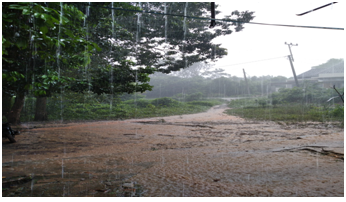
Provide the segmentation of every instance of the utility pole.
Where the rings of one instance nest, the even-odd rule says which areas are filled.
[[[248,82],[246,76],[245,70],[243,68],[244,78],[246,83],[248,94],[249,96],[250,94],[250,92]]]
[[[298,81],[296,75],[292,60],[291,56],[289,55],[288,54],[288,59],[289,59],[292,70],[294,76],[295,82],[297,87],[299,87]]]
[[[288,59],[289,59],[293,74],[295,81],[297,87],[299,87],[299,85],[298,80],[296,76],[295,71],[293,64],[294,60],[293,55],[291,50],[291,46],[298,46],[298,44],[295,44],[295,45],[291,43],[289,45],[286,41],[285,43],[287,45],[288,45],[290,53],[290,55],[288,55]]]
[[[288,45],[291,57],[291,58],[294,63],[294,59],[292,53],[290,45],[291,46],[298,46],[298,44],[295,44],[295,45],[291,43],[289,45],[286,41],[285,44]]]

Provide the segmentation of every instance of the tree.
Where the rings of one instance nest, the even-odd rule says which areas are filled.
[[[229,26],[234,25],[237,31],[243,30],[242,23],[233,23],[219,22],[213,30],[208,29],[208,22],[179,16],[136,13],[132,10],[140,10],[164,12],[168,14],[179,14],[195,16],[207,16],[210,10],[209,3],[190,2],[186,3],[175,2],[171,3],[125,3],[121,2],[107,3],[59,3],[53,2],[29,3],[22,2],[18,3],[3,3],[3,30],[8,30],[3,36],[3,90],[5,95],[9,97],[16,96],[15,103],[8,115],[8,122],[19,123],[20,113],[26,95],[32,94],[37,97],[36,120],[46,120],[44,98],[68,90],[79,92],[91,92],[99,94],[105,93],[109,94],[143,92],[152,88],[149,84],[149,75],[157,71],[167,73],[187,67],[194,63],[198,62],[218,59],[227,54],[226,49],[220,47],[220,44],[212,44],[211,40],[215,37],[232,33]],[[242,12],[234,11],[231,16],[236,16],[236,20],[247,22],[253,19],[252,12]],[[122,8],[116,10],[110,7]]]
[[[88,83],[88,88],[85,84],[84,89],[92,90],[94,85],[101,89],[98,93],[112,93],[110,86],[120,85],[126,82],[125,80],[114,80],[113,70],[118,72],[122,71],[122,67],[114,64],[121,63],[121,61],[129,60],[133,61],[138,69],[137,72],[142,71],[147,74],[153,73],[155,69],[162,72],[167,73],[180,70],[189,66],[194,63],[220,58],[228,53],[225,49],[220,47],[220,44],[212,44],[211,40],[216,37],[222,35],[231,34],[230,25],[236,26],[236,31],[243,30],[242,23],[218,23],[214,30],[210,30],[206,21],[191,19],[188,20],[181,17],[172,16],[168,14],[184,14],[185,9],[187,14],[194,16],[206,16],[210,10],[210,3],[188,3],[187,8],[185,3],[178,2],[170,3],[127,3],[116,2],[112,3],[73,3],[81,10],[88,14],[85,23],[89,30],[88,39],[98,44],[103,50],[96,53],[91,56],[91,62],[86,72],[87,76],[77,78],[84,83]],[[253,19],[252,12],[242,12],[234,11],[231,16],[237,16],[236,20],[240,20],[246,22]],[[137,12],[129,12],[129,10],[135,11],[139,10],[150,12],[154,11],[163,12],[166,10],[166,16]],[[101,76],[103,82],[102,87],[91,79]],[[124,68],[125,73],[135,74],[134,68],[128,69]],[[111,8],[122,8],[116,10]],[[140,67],[145,67],[143,71]],[[108,74],[110,79],[106,79]],[[122,83],[115,83],[118,81]]]
[[[212,67],[213,66],[205,62],[197,62],[186,68],[182,69],[179,71],[172,72],[171,75],[172,75],[184,78],[189,78],[206,75]]]
[[[61,86],[74,79],[61,74],[61,70],[66,70],[75,68],[88,62],[89,52],[99,48],[97,45],[84,40],[85,32],[80,25],[84,18],[84,14],[72,6],[56,3],[34,3],[20,2],[18,3],[3,3],[3,30],[7,31],[2,33],[3,41],[3,47],[2,51],[3,65],[2,73],[3,83],[3,94],[9,97],[16,96],[15,102],[11,110],[7,115],[7,121],[15,124],[19,123],[21,110],[23,106],[25,97],[29,90],[37,97],[46,96],[50,94],[61,90]]]
[[[96,2],[91,4],[81,3],[70,3],[77,7],[86,14],[85,26],[88,31],[87,36],[87,40],[99,45],[102,50],[91,54],[90,63],[78,70],[79,74],[75,72],[75,76],[76,82],[72,84],[69,89],[76,92],[82,92],[87,91],[99,94],[105,93],[108,94],[130,93],[137,92],[143,92],[152,88],[148,83],[149,79],[148,75],[154,73],[154,69],[149,66],[134,68],[135,64],[128,56],[131,51],[132,45],[129,41],[133,39],[133,34],[119,23],[115,18],[133,17],[134,13],[130,12],[113,10],[112,7],[135,10],[139,9],[129,3],[119,2],[106,3],[102,2]]]
[[[215,60],[222,57],[227,54],[227,50],[220,47],[220,44],[212,44],[212,40],[218,36],[231,34],[233,30],[230,30],[231,25],[236,26],[235,31],[240,31],[244,28],[241,23],[236,23],[218,22],[213,29],[209,29],[209,21],[205,21],[197,19],[172,16],[173,15],[203,16],[209,18],[210,7],[210,3],[206,2],[177,2],[163,3],[156,3],[137,4],[140,8],[146,11],[157,11],[162,13],[166,10],[166,14],[163,18],[162,15],[138,14],[138,18],[127,19],[127,23],[122,25],[136,32],[136,40],[132,42],[137,44],[133,50],[136,54],[134,56],[138,65],[145,65],[153,67],[164,73],[168,73],[188,67],[197,62]],[[253,19],[253,12],[243,12],[235,11],[225,18],[230,19],[235,16],[234,20],[248,22]],[[216,9],[216,14],[220,13]]]

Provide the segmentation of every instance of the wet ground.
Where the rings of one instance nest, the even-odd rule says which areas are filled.
[[[306,123],[291,125],[271,122],[247,121],[240,118],[224,114],[226,105],[214,107],[207,112],[196,114],[145,119],[80,123],[37,123],[23,124],[20,129],[21,134],[16,137],[17,142],[10,144],[6,138],[2,142],[2,168],[3,196],[170,196],[292,196],[344,196],[344,130],[327,123]]]

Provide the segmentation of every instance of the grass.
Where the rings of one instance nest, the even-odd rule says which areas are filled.
[[[211,107],[223,103],[219,100],[207,100],[187,102],[181,102],[168,98],[161,98],[150,100],[146,99],[130,100],[120,102],[114,102],[111,107],[109,103],[99,103],[95,102],[87,103],[76,103],[75,101],[65,100],[61,106],[59,99],[55,100],[51,99],[48,103],[47,107],[48,119],[50,121],[60,120],[67,121],[99,120],[113,120],[137,118],[144,118],[176,115],[191,114],[207,111]],[[34,105],[28,105],[21,115],[21,122],[33,121],[34,117]],[[27,102],[31,104],[31,101]]]
[[[229,107],[233,108],[226,111],[227,114],[232,115],[239,116],[246,119],[258,120],[281,121],[288,123],[291,122],[291,123],[312,121],[319,122],[340,122],[343,127],[344,117],[343,106],[337,105],[335,107],[325,106],[314,104],[304,104],[296,103],[282,104],[272,105],[268,103],[262,104],[258,104],[254,99],[240,100],[232,101],[229,106]]]

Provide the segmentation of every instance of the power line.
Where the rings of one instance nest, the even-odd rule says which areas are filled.
[[[285,58],[288,56],[283,56],[279,57],[271,58],[266,59],[253,61],[241,63],[227,65],[223,66],[218,66],[214,68],[224,67],[233,66],[245,64],[252,63],[260,62],[265,61],[272,60],[280,58]]]
[[[102,8],[118,10],[124,11],[135,12],[146,13],[158,15],[166,15],[178,17],[183,17],[195,19],[205,20],[209,21],[211,20],[227,22],[244,23],[260,25],[277,26],[291,27],[300,28],[306,28],[323,29],[340,30],[344,30],[344,28],[329,27],[309,26],[295,25],[275,24],[266,23],[250,22],[239,21],[230,19],[218,19],[202,17],[190,16],[174,14],[163,13],[159,12],[149,11],[139,10],[125,9],[117,7],[108,7],[100,6],[86,5],[89,6],[98,7]]]

